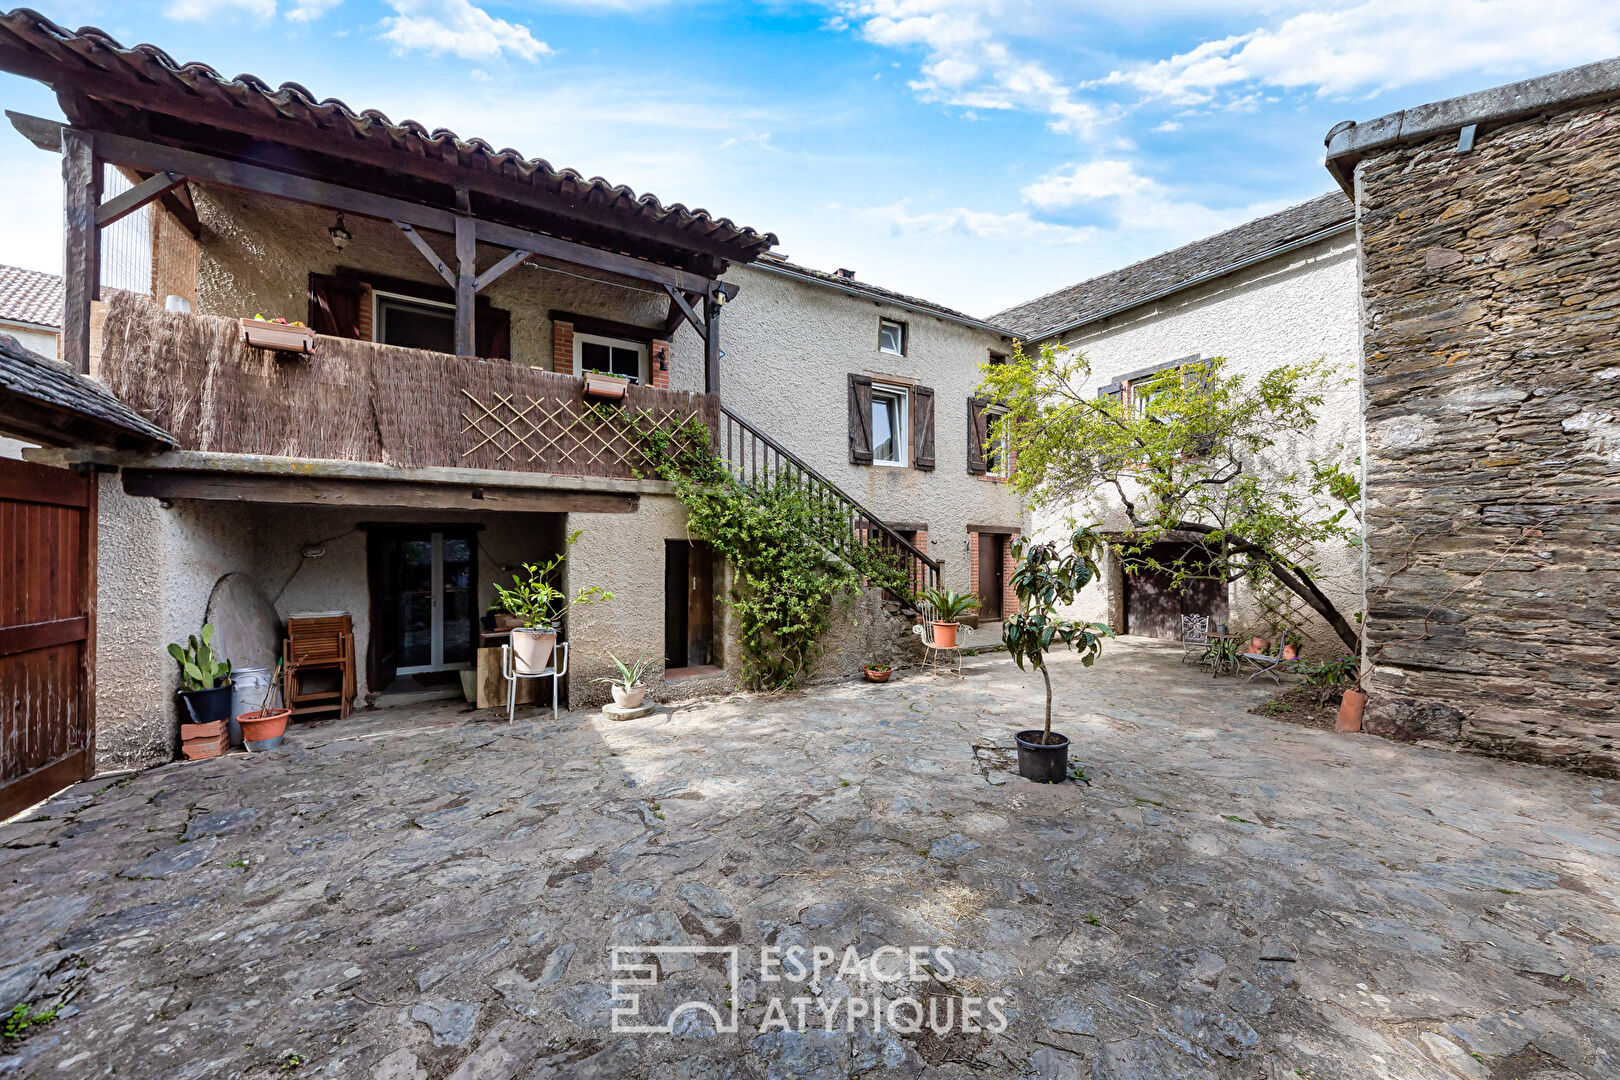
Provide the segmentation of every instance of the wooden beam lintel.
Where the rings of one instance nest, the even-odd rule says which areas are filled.
[[[442,510],[539,512],[632,513],[639,507],[639,496],[632,494],[545,491],[511,488],[331,478],[308,478],[125,468],[121,473],[126,494],[155,498],[287,504],[366,507],[405,507]]]

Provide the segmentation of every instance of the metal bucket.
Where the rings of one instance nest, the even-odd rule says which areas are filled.
[[[232,671],[233,683],[232,707],[228,725],[230,742],[233,747],[243,747],[243,737],[237,717],[246,712],[260,710],[265,700],[266,690],[272,682],[274,669],[267,666],[251,666],[236,669]],[[279,695],[272,692],[269,703],[273,707],[278,703]]]

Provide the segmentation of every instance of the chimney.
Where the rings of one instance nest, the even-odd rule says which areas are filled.
[[[840,268],[835,271],[835,276],[845,280],[853,281],[856,277],[856,271],[845,268]]]

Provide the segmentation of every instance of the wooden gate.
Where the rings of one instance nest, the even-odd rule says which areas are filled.
[[[96,491],[93,477],[21,461],[0,458],[0,820],[94,773],[94,620],[96,528]]]

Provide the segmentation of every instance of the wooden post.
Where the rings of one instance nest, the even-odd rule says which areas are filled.
[[[455,244],[458,269],[455,287],[456,310],[455,319],[455,346],[458,356],[476,356],[475,308],[477,288],[476,281],[476,235],[474,218],[458,215],[455,225]]]
[[[90,369],[90,302],[99,298],[100,252],[96,217],[102,190],[101,163],[96,157],[93,137],[88,133],[64,126],[61,146],[64,187],[64,297],[62,317],[62,356],[79,373],[88,374]]]
[[[706,292],[704,308],[706,329],[705,334],[705,388],[707,393],[718,396],[720,392],[720,331],[718,321],[721,305],[717,302],[716,285],[711,281]]]

